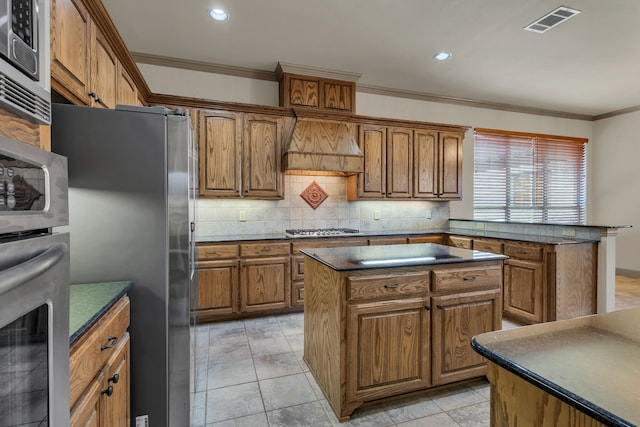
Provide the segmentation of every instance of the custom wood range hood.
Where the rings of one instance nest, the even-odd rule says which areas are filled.
[[[295,111],[296,119],[288,140],[285,144],[285,148],[283,156],[283,171],[287,174],[348,176],[363,172],[363,155],[358,146],[356,135],[356,124],[344,121],[320,118],[313,114],[309,115],[299,111]]]

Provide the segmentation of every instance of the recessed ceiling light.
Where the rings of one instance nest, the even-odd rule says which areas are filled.
[[[224,21],[228,19],[228,15],[227,12],[222,9],[215,8],[210,10],[209,15],[212,19],[219,21]]]
[[[447,52],[440,52],[440,53],[435,54],[433,58],[438,61],[444,61],[448,59],[452,56],[451,53]]]

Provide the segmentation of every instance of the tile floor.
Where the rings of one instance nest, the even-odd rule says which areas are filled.
[[[489,384],[483,380],[437,392],[356,410],[349,422],[339,423],[303,360],[303,313],[297,313],[254,319],[216,323],[196,327],[196,392],[193,401],[192,427],[220,427],[333,426],[388,426],[411,427],[434,425],[441,427],[454,426],[489,426]],[[616,310],[640,306],[640,280],[617,276]],[[503,328],[518,327],[505,320]]]

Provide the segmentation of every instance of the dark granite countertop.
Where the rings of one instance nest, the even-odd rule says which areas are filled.
[[[475,350],[489,360],[606,425],[615,426],[629,426],[640,425],[640,412],[637,407],[640,400],[640,368],[638,364],[640,357],[640,308],[577,318],[482,334],[473,338],[472,345]]]
[[[86,332],[96,323],[98,319],[108,311],[134,284],[129,281],[120,281],[118,282],[107,282],[80,284],[72,284],[70,287],[70,322],[69,327],[70,345],[72,345]]]
[[[473,237],[484,237],[527,242],[547,244],[570,244],[590,242],[597,242],[597,240],[552,236],[530,234],[510,233],[494,231],[447,228],[436,228],[438,229],[412,230],[363,231],[359,233],[340,235],[335,235],[312,237],[289,237],[282,233],[255,234],[249,235],[226,235],[198,236],[197,241],[202,243],[207,242],[215,243],[266,240],[296,240],[333,238],[365,237],[406,236],[436,234],[448,234],[463,235]]]
[[[508,259],[503,255],[427,243],[426,244],[357,246],[351,247],[316,248],[302,249],[301,252],[337,271],[343,271],[382,268],[388,268],[410,266],[423,266],[443,264],[499,260]]]

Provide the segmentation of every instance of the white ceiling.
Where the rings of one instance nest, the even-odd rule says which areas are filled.
[[[162,56],[273,72],[278,62],[345,71],[362,74],[357,84],[498,104],[596,116],[640,105],[640,0],[577,0],[562,2],[546,0],[268,0],[102,0],[130,51]],[[524,31],[523,27],[561,5],[581,10],[580,14],[543,34]],[[220,6],[228,11],[230,20],[220,23],[208,18],[208,9]],[[431,57],[442,49],[454,54],[450,60],[438,63]]]

